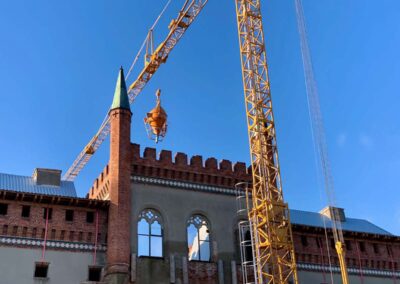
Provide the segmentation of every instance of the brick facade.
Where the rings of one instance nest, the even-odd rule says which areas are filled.
[[[178,181],[190,182],[194,183],[221,187],[232,188],[239,182],[246,182],[250,184],[252,180],[251,169],[247,168],[245,163],[239,162],[233,164],[228,160],[223,160],[218,162],[216,158],[211,157],[204,160],[202,156],[198,155],[188,158],[187,154],[177,152],[172,159],[172,152],[167,150],[161,150],[159,157],[156,154],[156,149],[146,147],[142,153],[138,144],[131,144],[131,151],[130,155],[132,155],[131,172],[131,176],[154,177]],[[108,199],[110,181],[109,180],[109,165],[107,165],[96,180],[88,193],[87,197],[97,199]]]
[[[52,240],[96,244],[105,244],[107,236],[107,220],[108,202],[104,201],[92,201],[85,199],[65,197],[58,197],[43,195],[5,191],[0,191],[0,204],[7,204],[7,214],[0,216],[0,235],[10,237],[37,239],[43,240],[45,236],[46,220],[46,208],[51,209],[51,220],[49,217],[47,232],[47,240]],[[66,220],[66,210],[73,212],[73,218],[70,222]],[[29,217],[23,217],[22,213],[23,207],[29,208]],[[98,234],[96,242],[96,231]],[[88,223],[88,214],[90,215]],[[96,221],[98,215],[98,223]]]
[[[344,236],[346,247],[346,263],[349,268],[373,269],[393,271],[399,271],[400,259],[400,238],[396,236],[373,235],[364,233],[350,232],[344,232]],[[334,246],[332,233],[328,230],[328,245],[326,241],[325,233],[323,228],[312,228],[295,225],[293,231],[293,235],[296,254],[296,259],[298,263],[305,263],[329,266],[328,249],[329,249],[330,260],[332,264],[338,266],[339,262]]]

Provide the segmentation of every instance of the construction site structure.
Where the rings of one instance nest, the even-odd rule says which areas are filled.
[[[308,43],[306,27],[303,8],[301,0],[295,0],[296,11],[298,28],[300,37],[300,43],[304,69],[308,105],[314,143],[314,148],[316,157],[317,167],[322,176],[323,181],[323,185],[328,202],[329,208],[329,213],[332,217],[332,231],[335,243],[335,247],[339,260],[342,279],[342,284],[348,284],[349,280],[346,261],[346,250],[341,223],[340,211],[336,209],[336,202],[333,179],[328,152],[323,120],[319,99],[318,91],[313,68],[310,51]]]
[[[252,241],[255,260],[256,283],[262,284],[267,283],[288,283],[292,278],[294,283],[298,283],[294,250],[288,204],[284,202],[280,172],[275,126],[270,88],[262,18],[260,0],[236,0],[236,11],[245,101],[250,149],[252,174],[253,178],[251,195],[252,205],[248,213],[252,234]]]
[[[144,119],[146,130],[150,139],[155,141],[157,143],[162,140],[165,136],[167,131],[167,113],[161,105],[161,101],[160,97],[161,95],[161,91],[159,88],[156,93],[157,100],[156,101],[156,106],[151,111],[147,113],[146,117]]]
[[[280,172],[275,128],[269,82],[260,0],[236,0],[236,11],[244,90],[253,181],[252,182],[252,208],[247,212],[252,232],[252,243],[255,260],[255,277],[257,283],[287,283],[292,279],[297,284],[296,266],[288,205],[284,202]],[[131,104],[163,62],[166,62],[167,56],[208,1],[186,1],[177,19],[173,20],[169,26],[170,32],[165,40],[153,51],[153,30],[149,30],[144,67],[137,80],[128,88],[129,101]],[[109,133],[110,125],[107,116],[99,130],[75,161],[64,177],[65,180],[73,180],[88,161]],[[159,137],[164,135],[166,130],[166,115],[158,104],[159,110],[152,111],[145,120],[158,141]],[[148,54],[148,50],[152,50],[152,55]]]
[[[132,104],[137,96],[141,93],[144,88],[162,64],[166,62],[170,53],[202,10],[208,0],[194,0],[188,1],[186,0],[177,17],[170,22],[169,27],[169,33],[159,46],[150,54],[146,54],[145,64],[135,81],[131,84],[127,90],[130,104]],[[63,180],[74,181],[80,172],[89,161],[92,156],[97,150],[108,136],[110,131],[109,117],[106,116],[96,134],[83,149],[70,167],[63,176]],[[153,44],[152,30],[147,38],[151,43],[152,46]]]
[[[288,204],[284,202],[278,155],[276,135],[271,96],[264,34],[260,0],[235,0],[244,92],[247,120],[252,172],[251,196],[246,197],[252,202],[247,211],[251,236],[252,252],[254,256],[254,279],[256,283],[287,283],[291,280],[297,284],[297,274]],[[170,31],[165,40],[154,50],[154,26],[150,29],[146,39],[146,51],[144,68],[136,80],[128,89],[129,103],[132,103],[161,65],[166,62],[168,55],[181,37],[208,1],[186,1],[177,18],[172,21],[169,27]],[[315,98],[316,89],[311,67],[308,47],[306,39],[304,22],[300,0],[295,0],[301,38],[301,44],[306,76],[307,88],[309,94],[310,110],[318,153],[321,158],[328,196],[332,195],[333,191],[326,150],[323,131],[320,127],[321,117],[318,102]],[[95,152],[107,136],[109,132],[109,120],[107,116],[98,132],[84,149],[64,176],[65,180],[73,180]],[[157,142],[165,136],[167,128],[167,115],[160,103],[160,92],[158,90],[156,107],[148,113],[144,120],[149,136]],[[333,231],[337,250],[340,260],[344,284],[348,283],[343,238],[339,221],[334,221]]]

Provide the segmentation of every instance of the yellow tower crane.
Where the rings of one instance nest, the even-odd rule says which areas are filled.
[[[252,227],[252,246],[255,253],[256,283],[261,284],[269,283],[278,284],[288,283],[291,279],[296,284],[298,283],[288,204],[284,202],[282,188],[275,129],[269,80],[261,11],[260,0],[235,0],[244,89],[253,180],[252,189],[252,207],[249,211],[249,220]],[[206,4],[208,0],[186,0],[177,18],[172,21],[169,27],[170,31],[167,37],[151,54],[147,54],[144,68],[134,83],[129,88],[128,93],[131,104],[163,62],[164,64],[170,52]],[[79,155],[64,177],[67,180],[74,180],[79,173],[109,134],[109,124],[106,118],[97,133]],[[152,33],[150,37],[152,42]]]
[[[294,250],[288,204],[284,202],[280,172],[276,135],[269,81],[266,50],[261,11],[260,0],[236,0],[236,11],[245,101],[253,180],[251,194],[252,206],[249,210],[249,219],[252,232],[252,243],[255,262],[255,279],[257,284],[263,284],[268,283],[278,284],[288,283],[292,278],[294,283],[298,283]]]

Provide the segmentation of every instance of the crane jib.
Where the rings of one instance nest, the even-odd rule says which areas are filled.
[[[165,63],[170,53],[202,10],[208,1],[209,0],[193,0],[191,1],[186,1],[179,13],[177,18],[173,19],[169,27],[170,30],[166,38],[150,56],[151,60],[146,64],[135,81],[131,85],[128,90],[129,101],[131,105],[156,72],[162,63]],[[109,133],[109,123],[108,114],[106,117],[100,127],[96,134],[85,147],[81,152],[63,177],[63,180],[73,181],[88,162],[93,154],[95,153],[102,143],[107,137]]]

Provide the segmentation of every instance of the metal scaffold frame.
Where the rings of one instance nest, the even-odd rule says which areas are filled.
[[[269,79],[262,20],[260,5],[260,0],[235,0],[243,81],[248,129],[253,179],[252,190],[252,207],[249,211],[249,220],[252,227],[254,252],[256,271],[256,283],[288,283],[292,278],[294,283],[298,283],[292,235],[288,205],[284,202],[282,190],[278,155]]]

